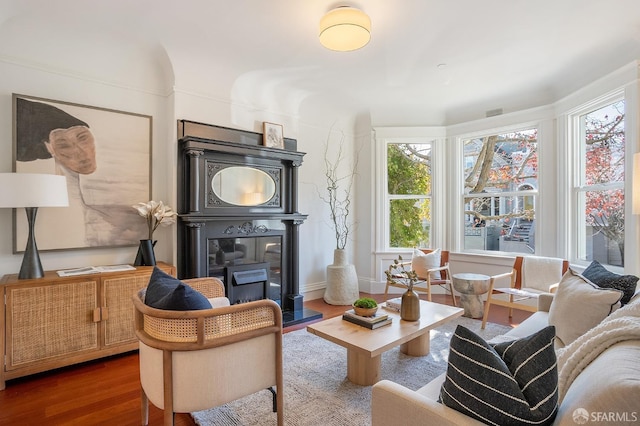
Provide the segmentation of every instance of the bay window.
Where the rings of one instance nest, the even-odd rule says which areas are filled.
[[[537,128],[530,128],[467,138],[463,138],[464,224],[464,238],[463,246],[465,250],[499,251],[504,252],[535,253],[535,227],[536,201],[538,194],[538,171]]]

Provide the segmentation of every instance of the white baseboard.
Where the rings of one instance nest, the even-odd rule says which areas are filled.
[[[314,300],[323,298],[325,290],[323,289],[318,289],[320,290],[315,290],[307,291],[303,292],[303,300],[307,301],[310,300]]]
[[[305,300],[313,300],[323,298],[326,286],[326,282],[320,282],[318,283],[308,284],[303,288],[301,292]],[[376,282],[376,280],[359,278],[359,291],[371,294],[384,294],[386,283],[382,282]],[[446,294],[446,292],[441,286],[433,286],[432,291],[433,294]],[[393,287],[389,289],[389,294],[402,294],[404,290],[394,287]]]

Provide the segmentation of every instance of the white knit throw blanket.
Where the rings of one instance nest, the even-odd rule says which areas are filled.
[[[628,340],[640,340],[640,299],[636,297],[634,301],[612,313],[598,325],[567,346],[556,351],[557,355],[559,399],[560,404],[569,388],[577,376],[594,360],[609,347],[617,343]]]
[[[522,274],[522,287],[531,288],[547,292],[549,292],[549,286],[555,284],[559,283],[562,277],[562,270],[563,260],[558,258],[553,258],[533,256],[533,257],[523,257]]]

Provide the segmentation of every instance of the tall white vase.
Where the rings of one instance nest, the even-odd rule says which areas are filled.
[[[336,305],[350,305],[359,298],[358,278],[356,273],[355,266],[347,263],[346,254],[345,250],[341,249],[334,249],[334,264],[327,266],[327,285],[324,296],[324,301],[329,304]]]

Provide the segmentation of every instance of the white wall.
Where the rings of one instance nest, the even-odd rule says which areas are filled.
[[[345,158],[340,171],[341,176],[347,174],[354,155],[353,147],[356,137],[354,133],[355,118],[320,103],[307,102],[303,104],[300,113],[298,139],[298,150],[306,153],[299,175],[299,211],[309,216],[300,229],[300,287],[302,292],[312,292],[307,297],[322,297],[326,281],[326,267],[333,263],[333,253],[336,242],[331,224],[329,206],[320,199],[321,195],[326,196],[326,183],[324,164],[324,151],[327,144],[330,153],[335,153],[341,143],[345,144]],[[346,246],[349,261],[355,264],[358,272],[366,268],[366,264],[359,264],[357,257],[357,233],[353,233]],[[352,193],[352,212],[349,218],[354,222],[359,215],[357,199],[359,195],[356,189]],[[364,168],[369,162],[365,158]],[[364,226],[368,226],[368,221]]]
[[[168,200],[171,195],[167,171],[173,168],[166,151],[170,135],[166,132],[166,124],[171,118],[171,110],[168,98],[173,82],[172,70],[165,52],[158,45],[128,37],[119,38],[92,28],[90,23],[79,22],[77,26],[59,26],[47,16],[18,15],[1,23],[0,30],[0,104],[0,172],[11,172],[13,162],[12,143],[12,93],[153,116],[152,139],[152,199]],[[136,247],[41,252],[41,259],[45,270],[94,265],[121,263],[132,263],[136,253]],[[0,274],[15,273],[20,269],[22,254],[12,254],[12,210],[0,208]],[[171,261],[171,252],[175,242],[170,229],[159,229],[155,235],[159,239],[156,249],[158,259]],[[25,214],[20,209],[17,214]]]
[[[165,170],[171,169],[165,150],[167,143],[167,133],[164,128],[167,118],[166,99],[163,95],[123,87],[85,77],[79,78],[58,71],[46,70],[39,66],[35,68],[29,64],[3,61],[0,57],[0,100],[0,172],[12,172],[13,155],[12,150],[12,93],[39,97],[148,115],[153,116],[153,168],[152,195],[153,199],[168,199],[169,195]],[[66,268],[97,264],[132,263],[136,252],[134,247],[113,249],[100,249],[41,252],[41,259],[45,270]],[[22,254],[12,254],[12,209],[0,209],[0,235],[4,236],[0,241],[0,274],[15,273],[19,270],[22,259]],[[159,241],[156,250],[158,258],[171,261],[171,252],[174,240],[169,229],[162,229],[156,232]],[[23,210],[18,210],[17,214],[24,214]],[[38,224],[36,220],[36,240]]]

